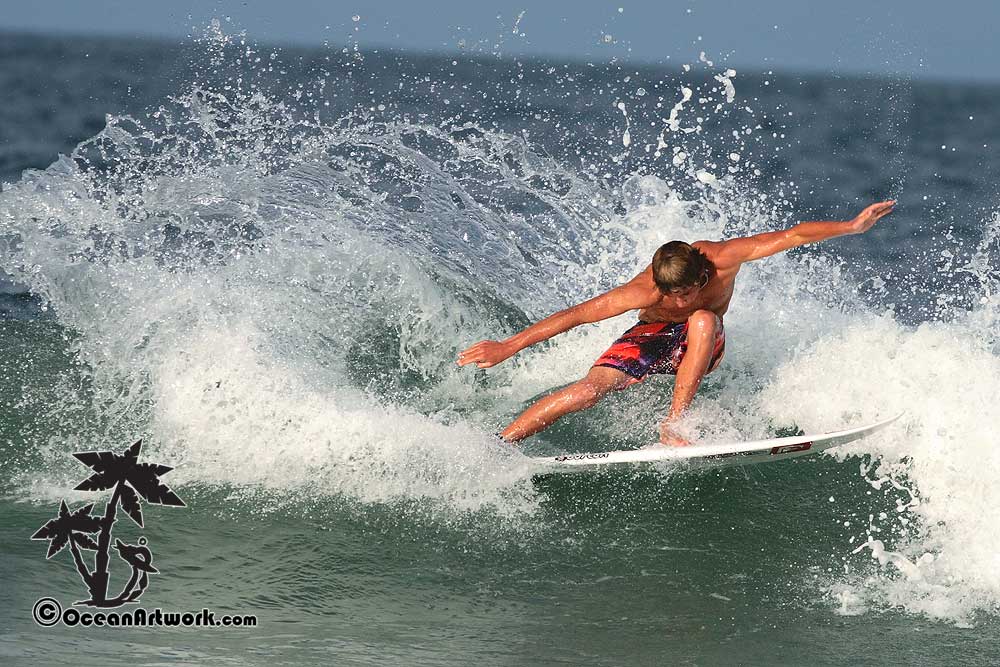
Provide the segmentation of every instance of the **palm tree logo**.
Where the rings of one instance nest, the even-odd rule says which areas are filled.
[[[95,491],[114,489],[103,517],[90,516],[94,503],[71,512],[63,499],[57,517],[47,522],[30,538],[50,541],[46,559],[51,558],[69,544],[78,573],[90,592],[90,599],[76,603],[107,608],[137,601],[148,585],[148,574],[159,572],[152,564],[152,553],[145,537],[140,538],[137,545],[129,545],[116,538],[115,548],[120,558],[131,567],[131,576],[118,595],[108,599],[110,553],[112,532],[119,506],[138,526],[144,527],[140,498],[149,503],[180,507],[186,506],[177,495],[160,481],[159,477],[170,471],[172,467],[138,462],[142,442],[140,438],[120,455],[110,451],[74,453],[74,457],[92,469],[92,475],[76,486],[74,490]],[[93,572],[88,569],[80,550],[96,551]],[[97,532],[97,542],[90,536]]]

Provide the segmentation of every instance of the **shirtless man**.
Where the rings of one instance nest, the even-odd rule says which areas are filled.
[[[458,366],[475,363],[480,369],[496,365],[524,348],[586,323],[595,323],[639,308],[638,323],[625,332],[596,362],[585,377],[536,401],[500,433],[508,442],[517,442],[543,430],[565,414],[593,407],[606,393],[636,384],[652,374],[667,373],[676,375],[671,407],[660,427],[660,442],[670,445],[688,444],[671,426],[688,408],[704,376],[716,368],[724,355],[725,339],[723,320],[733,294],[736,276],[743,263],[767,257],[792,248],[840,236],[863,233],[894,209],[894,199],[868,206],[852,221],[804,222],[782,231],[770,232],[725,241],[669,242],[657,249],[651,264],[632,280],[594,298],[554,314],[502,341],[480,341],[459,354]]]

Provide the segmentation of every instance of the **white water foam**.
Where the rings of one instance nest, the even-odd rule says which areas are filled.
[[[453,367],[454,352],[476,339],[501,334],[634,275],[664,239],[716,239],[782,225],[781,216],[726,175],[713,176],[685,154],[674,163],[691,196],[654,177],[635,178],[624,186],[626,214],[613,213],[608,194],[534,154],[523,141],[467,126],[457,133],[406,124],[341,128],[292,121],[260,95],[218,97],[196,89],[155,128],[121,117],[77,155],[4,191],[0,204],[3,232],[19,237],[6,251],[4,267],[50,302],[62,324],[79,332],[78,357],[89,369],[97,406],[110,414],[148,411],[150,442],[175,467],[174,480],[341,494],[366,502],[431,499],[457,508],[531,512],[537,505],[522,460],[498,448],[483,430],[536,394],[582,375],[597,354],[629,323],[623,318],[566,334],[485,374]],[[865,306],[856,295],[858,279],[824,254],[774,257],[744,268],[727,320],[728,359],[707,382],[684,426],[709,441],[766,438],[773,423],[793,423],[807,431],[830,429],[908,411],[903,423],[839,453],[881,457],[874,478],[890,476],[918,494],[898,515],[871,520],[856,559],[872,553],[881,569],[860,588],[850,576],[840,585],[842,607],[855,611],[872,600],[961,621],[978,611],[995,609],[1000,598],[997,463],[990,429],[1000,416],[992,399],[998,391],[995,218],[969,271],[981,279],[980,308],[913,327],[899,323],[889,308]],[[663,409],[662,392],[641,391],[601,438],[642,441]],[[696,131],[680,124],[693,90],[685,86],[665,123],[669,131]],[[109,173],[88,166],[85,153],[96,146],[115,149]],[[258,155],[250,141],[267,127],[269,141]],[[205,157],[174,167],[190,145]],[[728,73],[721,82],[727,103],[736,97]],[[892,523],[901,517],[919,529],[899,532]]]

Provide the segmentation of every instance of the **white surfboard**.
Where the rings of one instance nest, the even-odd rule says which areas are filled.
[[[590,453],[567,454],[549,457],[532,457],[533,461],[554,471],[567,471],[605,465],[668,462],[700,467],[728,465],[741,465],[784,460],[814,454],[830,448],[860,439],[886,427],[897,420],[902,413],[891,418],[864,426],[821,434],[785,437],[746,443],[696,445],[677,447],[664,446],[640,449]]]

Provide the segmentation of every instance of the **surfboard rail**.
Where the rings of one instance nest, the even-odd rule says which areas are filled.
[[[890,418],[866,425],[826,433],[784,437],[744,443],[728,443],[671,447],[667,446],[628,450],[566,454],[547,457],[531,457],[541,466],[556,469],[583,468],[616,464],[668,462],[681,463],[691,466],[741,465],[790,459],[815,453],[860,439],[887,427],[903,416],[903,412]]]

